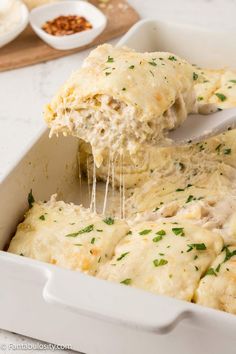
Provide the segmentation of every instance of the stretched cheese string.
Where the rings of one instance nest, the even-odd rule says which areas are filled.
[[[79,182],[79,193],[81,199],[82,196],[82,184],[81,169],[80,154],[80,146],[78,149],[78,156],[77,154],[78,158],[78,166]]]
[[[90,211],[95,212],[96,212],[96,165],[94,160],[93,163],[93,178],[92,193],[90,207]]]
[[[110,165],[111,155],[109,155],[108,168],[107,177],[105,191],[104,199],[103,208],[103,212],[102,212],[104,216],[106,210],[107,202],[109,188],[110,176]]]
[[[88,156],[86,160],[87,174],[87,180],[88,190],[88,194],[90,202],[91,204],[91,197],[90,182],[90,174],[89,165],[89,161]]]

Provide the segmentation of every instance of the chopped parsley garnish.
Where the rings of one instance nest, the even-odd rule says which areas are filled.
[[[177,61],[177,60],[175,56],[170,56],[167,58],[171,61]]]
[[[154,77],[154,73],[150,70],[149,72],[150,72],[153,77]]]
[[[82,246],[82,244],[80,243],[78,243],[73,245],[77,246]]]
[[[190,248],[186,251],[188,252],[192,251],[195,247],[196,250],[206,250],[206,245],[203,243],[192,243],[194,244],[190,244],[186,245]]]
[[[231,154],[231,148],[228,148],[224,149],[224,154],[227,155]]]
[[[113,63],[114,62],[114,58],[113,58],[109,56],[108,57],[107,62],[109,63]]]
[[[92,231],[93,231],[94,227],[94,225],[92,224],[90,225],[89,225],[83,229],[79,230],[78,232],[72,233],[65,235],[65,237],[77,237],[77,236],[82,234],[84,233],[88,233]]]
[[[193,195],[189,195],[186,201],[186,203],[188,203],[194,200],[194,196]]]
[[[19,253],[21,254],[19,255],[24,257],[24,254],[23,253]]]
[[[132,281],[130,278],[126,278],[128,279],[125,279],[119,283],[126,285],[130,285]]]
[[[224,94],[220,93],[215,93],[215,94],[220,100],[220,101],[224,102],[227,98]]]
[[[236,84],[236,80],[232,79],[234,80],[229,80],[229,82],[234,83]]]
[[[159,259],[155,259],[154,261],[153,259],[153,263],[155,267],[163,266],[167,264],[169,262],[167,260],[163,259],[157,260]]]
[[[185,190],[186,189],[178,188],[177,187],[176,192],[181,192]]]
[[[184,229],[185,228],[180,227],[178,228],[172,228],[172,231],[175,235],[180,236],[185,236]]]
[[[193,79],[195,82],[198,78],[198,74],[194,72],[193,73]]]
[[[147,235],[148,234],[153,230],[149,229],[145,229],[141,231],[140,230],[139,235]]]
[[[217,276],[217,275],[214,269],[213,268],[209,268],[205,274],[206,275],[210,275]]]
[[[28,202],[29,208],[32,208],[33,206],[33,202],[34,204],[35,200],[32,193],[32,189],[31,189],[28,195]]]
[[[91,240],[91,244],[94,244],[96,239],[93,237]]]
[[[108,225],[113,225],[114,223],[114,219],[110,217],[108,217],[106,218],[102,221]]]
[[[178,166],[181,172],[182,171],[185,169],[185,165],[181,162],[178,162]]]
[[[166,231],[162,229],[158,231],[157,230],[156,234],[162,236],[166,235]]]
[[[162,240],[164,238],[162,237],[164,236],[160,235],[158,236],[157,236],[153,238],[153,242],[158,242]]]
[[[203,99],[202,95],[201,97],[200,95],[198,98],[197,96],[197,101],[202,101]]]
[[[226,245],[223,249],[224,251],[225,249],[226,254],[225,258],[223,262],[223,263],[227,261],[232,257],[236,255],[236,248],[235,250],[231,252]]]
[[[147,63],[153,66],[157,66],[157,64],[154,60],[154,59],[151,61]]]
[[[125,256],[129,254],[129,252],[124,252],[126,253],[120,254],[122,255],[118,257],[117,260],[118,261],[122,260]]]
[[[194,266],[196,271],[198,271],[200,269],[196,266]]]
[[[131,229],[130,231],[127,232],[127,235],[131,235],[132,233]]]
[[[129,66],[129,69],[134,69],[135,67],[136,66],[133,65]]]
[[[39,219],[44,221],[45,220],[45,216],[43,215],[42,214],[39,218]]]
[[[107,76],[111,74],[111,72],[105,72],[106,77]]]
[[[96,229],[97,232],[103,232],[103,230],[101,229]]]
[[[122,91],[126,91],[126,90],[125,86],[123,89],[122,87]]]
[[[218,155],[222,146],[222,144],[219,144],[215,149],[218,153]]]

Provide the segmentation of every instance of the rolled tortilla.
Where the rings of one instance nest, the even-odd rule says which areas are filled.
[[[100,166],[105,155],[109,154],[113,156],[117,153],[121,154],[127,151],[133,156],[146,145],[155,145],[163,139],[166,132],[179,126],[186,118],[188,113],[193,110],[195,99],[193,87],[198,77],[193,67],[184,60],[172,54],[163,52],[147,53],[139,53],[127,48],[120,48],[105,44],[91,52],[80,70],[76,71],[59,91],[52,101],[46,108],[45,119],[51,130],[51,135],[60,133],[74,135],[91,144],[96,165]]]

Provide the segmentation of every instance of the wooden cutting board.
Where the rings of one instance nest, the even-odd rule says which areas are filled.
[[[54,49],[49,46],[38,37],[29,26],[26,29],[17,39],[0,49],[0,71],[5,71],[30,65],[50,60],[68,55],[107,41],[123,34],[134,24],[139,20],[139,14],[124,0],[111,0],[105,3],[98,0],[91,0],[89,2],[98,7],[106,16],[108,20],[107,26],[103,33],[87,46],[67,51],[61,51]]]

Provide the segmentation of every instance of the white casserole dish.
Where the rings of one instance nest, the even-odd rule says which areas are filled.
[[[163,354],[199,354],[200,351],[209,354],[235,354],[236,339],[235,334],[236,316],[163,296],[158,296],[139,290],[104,281],[76,272],[69,271],[33,260],[0,251],[0,328],[12,331],[56,344],[71,345],[73,349],[90,354],[155,354],[159,352]],[[78,185],[76,163],[77,141],[73,138],[48,139],[47,129],[33,144],[29,150],[0,184],[0,248],[5,249],[27,206],[27,194],[32,187],[35,199],[48,199],[51,194],[58,192],[60,198],[66,201],[78,202]],[[164,23],[157,21],[141,21],[132,28],[119,43],[143,51],[168,50],[186,58],[193,63],[209,67],[235,67],[236,43],[228,34],[217,34],[190,27]],[[86,190],[82,199],[86,198]]]

